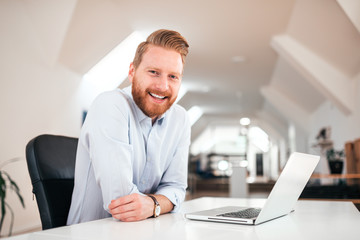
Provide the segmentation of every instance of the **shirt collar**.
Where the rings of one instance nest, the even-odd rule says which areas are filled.
[[[133,98],[132,93],[132,85],[131,85],[123,89],[123,90],[131,99],[133,103],[135,109],[137,120],[138,118],[139,122],[143,121],[145,119],[150,119],[151,122],[152,120],[152,119],[143,113],[141,109],[138,107]],[[162,124],[164,119],[168,113],[169,110],[166,111],[166,112],[159,117],[157,117],[159,118],[155,121],[161,125]]]

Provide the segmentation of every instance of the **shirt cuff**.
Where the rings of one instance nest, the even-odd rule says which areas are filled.
[[[179,209],[181,204],[184,200],[185,194],[184,192],[178,189],[172,189],[174,188],[168,189],[170,188],[165,188],[157,191],[155,194],[160,195],[162,195],[169,199],[169,200],[174,206],[173,210],[170,212],[177,212]]]

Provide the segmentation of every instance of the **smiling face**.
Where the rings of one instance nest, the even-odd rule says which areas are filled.
[[[150,45],[144,54],[138,67],[135,69],[133,63],[130,64],[129,75],[128,74],[129,79],[132,84],[132,94],[135,102],[138,106],[146,115],[154,120],[168,110],[175,101],[177,97],[181,82],[183,67],[181,55],[176,51],[153,45]]]

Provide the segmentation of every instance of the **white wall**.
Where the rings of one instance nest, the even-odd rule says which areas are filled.
[[[344,143],[348,141],[352,141],[355,139],[360,137],[360,79],[353,81],[357,81],[357,91],[356,98],[352,101],[354,101],[356,105],[355,110],[351,115],[347,116],[341,112],[334,106],[328,101],[321,105],[312,115],[312,125],[310,137],[309,141],[314,141],[315,138],[320,128],[327,126],[331,126],[331,137],[334,142],[334,148],[344,148]]]
[[[68,21],[64,12],[61,18],[53,19],[53,28],[47,28],[42,25],[37,24],[33,17],[45,12],[44,7],[55,3],[50,1],[46,4],[40,6],[38,11],[35,6],[30,12],[26,1],[2,0],[0,4],[0,105],[1,118],[0,131],[0,163],[15,157],[21,157],[22,161],[3,167],[20,186],[22,196],[24,197],[26,208],[22,209],[18,200],[13,192],[8,192],[7,201],[15,211],[15,221],[13,234],[42,226],[41,225],[36,203],[33,199],[32,188],[25,160],[25,147],[28,141],[39,134],[47,133],[76,136],[80,133],[82,109],[80,98],[78,94],[81,77],[53,61],[54,57],[48,57],[54,52],[49,52],[44,46],[51,50],[50,42],[42,36],[51,36],[58,34],[59,28],[55,28],[60,24],[65,25]],[[1,235],[6,235],[8,230],[10,213],[8,214]],[[47,41],[47,44],[42,44],[41,41]],[[47,16],[50,21],[52,16]],[[68,3],[77,1],[66,1]]]
[[[352,141],[356,139],[360,138],[360,78],[358,77],[353,79],[356,83],[356,94],[353,100],[355,105],[354,111],[351,115],[347,116],[337,109],[331,102],[327,101],[320,106],[311,116],[311,132],[309,135],[309,143],[315,143],[315,138],[321,128],[329,126],[331,127],[331,138],[334,143],[334,148],[338,150],[344,149],[344,144],[349,141]],[[310,153],[320,154],[320,149],[311,149]],[[329,170],[325,167],[321,169],[318,170],[325,173]],[[346,169],[346,166],[343,168]]]

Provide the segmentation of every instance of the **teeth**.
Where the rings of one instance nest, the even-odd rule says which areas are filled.
[[[160,99],[164,99],[166,97],[164,96],[160,96],[153,93],[148,93],[152,96]]]

